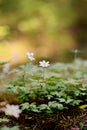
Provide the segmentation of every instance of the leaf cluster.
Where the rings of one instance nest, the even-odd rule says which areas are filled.
[[[48,68],[44,68],[44,69],[36,65],[31,64],[33,63],[28,63],[19,67],[16,72],[14,79],[12,81],[11,80],[7,86],[8,91],[17,95],[19,100],[20,106],[23,111],[28,110],[26,111],[41,112],[50,113],[54,113],[59,110],[69,109],[71,105],[72,106],[76,106],[78,107],[82,105],[86,104],[87,100],[87,61],[79,60],[77,60],[72,63],[66,63],[68,64],[61,63],[57,63],[53,64]],[[44,78],[43,75],[43,70],[44,72]]]

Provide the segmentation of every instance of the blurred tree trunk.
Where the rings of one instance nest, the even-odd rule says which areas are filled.
[[[76,17],[75,22],[73,28],[74,32],[73,30],[73,35],[75,39],[77,44],[77,48],[81,50],[87,50],[87,0],[70,0],[73,2],[71,4],[74,12],[75,14],[75,19]]]

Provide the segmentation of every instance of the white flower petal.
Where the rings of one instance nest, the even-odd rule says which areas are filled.
[[[49,61],[46,62],[45,60],[41,61],[39,63],[41,67],[46,67],[50,66]]]
[[[11,105],[7,104],[5,109],[4,110],[7,116],[8,115],[13,116],[17,118],[18,118],[20,113],[21,113],[21,110],[20,110],[18,105]]]
[[[27,52],[26,54],[31,61],[35,60],[34,55],[34,53]]]

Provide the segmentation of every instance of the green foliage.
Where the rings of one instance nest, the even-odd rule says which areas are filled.
[[[13,126],[15,127],[10,128],[6,126],[5,126],[1,128],[0,129],[1,130],[19,130],[18,126]]]
[[[87,104],[86,104],[79,106],[80,109],[84,109],[87,108]]]
[[[87,100],[87,84],[85,80],[87,77],[87,61],[77,60],[76,59],[73,63],[69,63],[65,64],[61,63],[56,63],[47,68],[45,68],[45,72],[44,73],[45,77],[43,80],[43,69],[37,66],[38,65],[33,65],[32,63],[28,63],[24,65],[19,67],[17,70],[16,75],[13,80],[14,81],[9,82],[9,83],[7,86],[8,91],[17,95],[22,111],[26,110],[29,111],[38,112],[53,113],[57,111],[58,110],[69,109],[70,106],[80,106],[86,102]]]
[[[9,119],[5,118],[0,118],[0,123],[3,122],[9,122]]]
[[[84,124],[85,123],[80,122],[80,124],[79,125],[81,130],[86,130],[87,129]]]

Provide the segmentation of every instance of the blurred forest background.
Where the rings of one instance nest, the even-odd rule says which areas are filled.
[[[0,60],[6,60],[10,59],[13,55],[18,55],[19,59],[19,61],[24,61],[26,58],[26,53],[27,51],[34,52],[36,57],[39,58],[37,59],[44,58],[48,59],[53,62],[58,61],[68,61],[68,60],[73,58],[73,53],[72,55],[71,50],[75,49],[79,49],[82,53],[80,54],[82,58],[87,58],[87,0],[0,0]]]

